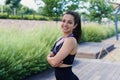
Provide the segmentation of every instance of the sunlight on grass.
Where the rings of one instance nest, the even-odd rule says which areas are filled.
[[[14,80],[18,80],[23,78],[27,75],[30,75],[32,73],[36,73],[49,68],[49,64],[46,61],[46,56],[49,52],[56,39],[60,36],[60,30],[59,32],[58,28],[50,27],[44,27],[42,28],[37,28],[26,30],[28,31],[21,29],[7,29],[1,28],[0,31],[0,50],[0,78],[3,80],[7,80],[9,79]],[[15,74],[12,74],[13,73]]]

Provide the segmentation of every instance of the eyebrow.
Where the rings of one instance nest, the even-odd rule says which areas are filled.
[[[70,19],[71,20],[66,20],[69,21],[74,21]],[[67,19],[63,19],[61,20],[65,20]]]

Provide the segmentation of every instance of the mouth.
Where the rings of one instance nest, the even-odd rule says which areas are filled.
[[[63,30],[67,30],[69,28],[66,27],[62,27]]]

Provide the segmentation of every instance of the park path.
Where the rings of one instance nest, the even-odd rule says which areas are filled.
[[[119,77],[120,71],[120,63],[116,62],[115,63],[109,62],[104,62],[100,60],[96,59],[98,60],[92,59],[84,59],[76,58],[74,63],[73,66],[73,72],[78,76],[80,80],[120,80],[120,75]],[[49,70],[51,71],[47,71],[36,75],[34,75],[25,79],[26,80],[55,80],[54,73],[54,71],[53,70]]]
[[[103,60],[108,61],[116,62],[120,62],[120,34],[117,36],[119,36],[119,40],[116,40],[116,36],[110,38],[102,41],[103,43],[114,44],[115,49],[108,53],[103,59]]]

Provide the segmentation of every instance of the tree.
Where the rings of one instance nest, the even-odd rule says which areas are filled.
[[[69,10],[74,10],[78,9],[78,5],[80,1],[81,0],[62,0],[63,5],[62,3],[62,5],[64,10],[62,11],[66,10],[64,11]]]
[[[47,16],[51,17],[55,16],[54,11],[53,9],[55,9],[53,8],[58,6],[57,3],[61,0],[43,0],[44,4],[45,2],[45,7],[43,8],[43,12],[45,16]]]
[[[45,4],[45,6],[42,11],[43,11],[44,15],[47,16],[54,17],[55,16],[59,16],[64,12],[68,10],[76,10],[78,7],[79,0],[43,0],[43,1]]]
[[[8,9],[13,11],[13,15],[16,15],[16,8],[18,7],[21,0],[6,0],[5,3],[5,4],[10,8]]]
[[[102,18],[111,18],[112,13],[113,9],[112,6],[105,2],[105,0],[91,0],[90,3],[91,4],[88,10],[89,10],[90,14],[88,15],[90,20],[93,21],[98,21],[96,22],[101,23]]]

